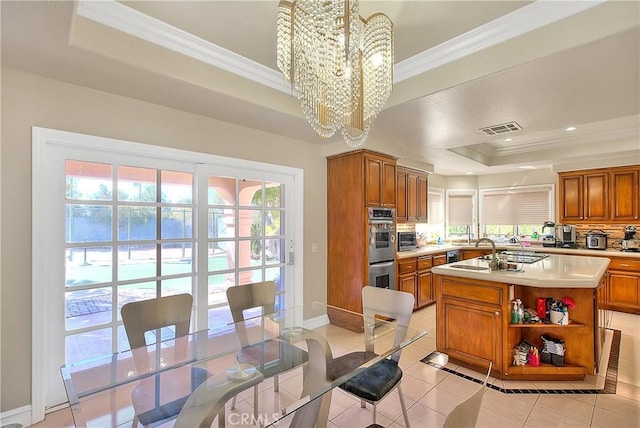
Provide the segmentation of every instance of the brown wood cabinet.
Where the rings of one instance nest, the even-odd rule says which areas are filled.
[[[328,234],[327,263],[327,304],[362,314],[361,289],[368,284],[368,206],[394,206],[396,182],[395,159],[385,155],[365,150],[359,150],[327,158],[327,230]],[[337,319],[338,315],[329,313],[332,322],[354,331],[362,331],[362,319],[356,316],[351,319]]]
[[[424,307],[429,305],[435,303],[435,295],[433,286],[431,269],[434,264],[434,259],[439,256],[430,256],[422,256],[417,258],[417,297],[416,295],[417,303],[417,307]]]
[[[414,295],[415,301],[414,309],[421,308],[429,305],[435,303],[435,294],[433,290],[433,286],[431,269],[435,264],[435,260],[446,259],[446,254],[440,255],[428,255],[417,257],[412,257],[398,260],[397,265],[397,289],[401,291],[408,292]]]
[[[617,221],[624,222],[633,222],[640,219],[640,167],[636,168],[621,168],[610,172],[610,194],[612,195],[611,214],[611,220],[615,222]]]
[[[404,167],[397,167],[397,222],[417,222],[426,223],[428,219],[428,176],[425,172]]]
[[[490,360],[493,364],[495,369],[501,370],[503,357],[503,324],[505,320],[503,316],[503,308],[508,306],[505,301],[508,297],[506,285],[483,281],[464,279],[438,275],[434,275],[437,305],[436,309],[438,318],[436,338],[438,351],[446,353],[449,357],[476,366],[487,366]]]
[[[366,206],[371,206],[396,207],[396,159],[388,156],[372,152],[363,152],[365,161],[365,184]]]
[[[608,309],[616,310],[631,313],[640,314],[640,260],[627,258],[614,258],[610,257],[609,276],[606,286],[606,305]]]
[[[565,172],[559,173],[559,211],[560,223],[583,223],[602,222],[606,223],[625,222],[630,222],[638,219],[640,214],[640,166]]]
[[[397,290],[409,293],[415,297],[414,308],[418,307],[418,302],[416,290],[417,285],[416,270],[416,264],[417,260],[416,256],[411,258],[404,259],[397,261]]]
[[[493,250],[489,249],[478,249],[474,250],[464,249],[465,250],[460,250],[460,259],[462,260],[466,260],[480,257],[487,254],[491,254]]]

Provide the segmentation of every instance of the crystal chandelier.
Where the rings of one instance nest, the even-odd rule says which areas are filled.
[[[375,118],[385,105],[391,93],[393,77],[393,24],[385,14],[377,13],[365,20],[359,16],[359,0],[294,0],[293,3],[281,0],[278,7],[277,26],[277,65],[296,92],[307,120],[319,135],[325,138],[331,137],[340,128],[347,144],[352,147],[358,147],[364,142]]]

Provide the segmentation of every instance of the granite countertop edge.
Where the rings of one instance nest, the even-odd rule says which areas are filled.
[[[601,257],[623,257],[634,258],[640,260],[640,252],[625,252],[615,249],[598,250],[582,248],[572,249],[566,248],[535,246],[537,245],[522,247],[518,245],[501,244],[496,244],[496,251],[512,250],[515,251],[528,251],[552,254],[567,253],[565,254],[575,255]],[[430,245],[411,251],[397,252],[396,259],[400,260],[408,258],[444,253],[449,251],[462,250],[491,249],[491,246],[482,244],[478,248],[473,245],[462,245],[445,244],[441,245]]]

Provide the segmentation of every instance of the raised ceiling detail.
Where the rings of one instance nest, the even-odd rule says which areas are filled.
[[[578,2],[407,0],[379,1],[361,0],[362,16],[379,11],[393,19],[396,58],[393,93],[366,141],[367,148],[394,154],[397,158],[433,165],[435,174],[460,175],[470,171],[480,175],[518,170],[523,163],[542,169],[583,159],[588,166],[615,157],[640,164],[640,2],[614,1],[582,1]],[[0,1],[2,66],[62,81],[153,103],[322,146],[325,156],[345,146],[337,136],[323,141],[309,127],[289,86],[275,68],[275,26],[278,0],[214,1],[189,2],[177,1],[78,1],[46,2]],[[514,121],[523,129],[489,135],[480,129]],[[578,128],[573,133],[564,132],[569,124]]]

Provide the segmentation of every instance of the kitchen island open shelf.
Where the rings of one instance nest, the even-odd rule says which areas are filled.
[[[474,368],[487,368],[489,361],[493,363],[492,375],[500,379],[523,380],[578,380],[595,373],[600,353],[597,292],[608,265],[608,259],[596,257],[551,255],[529,266],[524,272],[519,272],[459,269],[451,266],[458,264],[480,265],[484,261],[474,259],[433,268],[436,298],[437,324],[436,346],[438,351],[447,354],[452,361]],[[570,323],[566,325],[548,324],[511,324],[510,299],[519,298],[527,308],[533,308],[538,297],[560,299],[566,296],[571,297],[575,304],[575,308],[569,310]],[[542,335],[553,337],[564,341],[564,365],[560,367],[543,363],[539,366],[512,366],[512,352],[523,340],[542,350]]]

